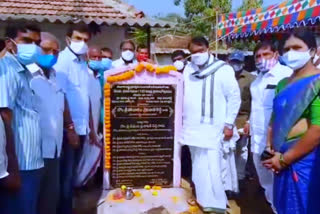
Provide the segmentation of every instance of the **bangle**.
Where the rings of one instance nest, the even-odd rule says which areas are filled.
[[[74,126],[74,125],[75,124],[71,123],[67,125],[66,128],[66,129],[71,131],[75,129]]]
[[[282,154],[280,154],[280,159],[279,160],[281,167],[285,168],[289,166],[289,164],[285,162],[287,161],[284,160],[284,155]]]

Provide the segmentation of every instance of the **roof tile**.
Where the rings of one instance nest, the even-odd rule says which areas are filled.
[[[117,0],[0,0],[0,20],[14,20],[19,19],[43,21],[69,23],[82,21],[88,24],[94,22],[100,25],[104,23],[110,25],[117,24],[115,25],[145,26],[149,26],[166,27],[171,26],[169,23],[161,21],[155,21],[145,18],[142,12],[136,10],[128,5]]]
[[[129,12],[125,13],[121,11],[110,5],[106,5],[102,0],[57,0],[53,1],[49,0],[1,0],[0,5],[0,9],[1,13],[16,15],[51,15],[62,14],[80,17],[89,17],[94,18],[109,19],[114,17],[129,18],[137,18]],[[60,17],[54,17],[58,19]]]

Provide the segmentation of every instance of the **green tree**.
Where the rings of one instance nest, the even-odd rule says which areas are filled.
[[[146,45],[147,43],[148,35],[146,30],[142,28],[135,28],[133,32],[133,37],[135,41],[136,45],[140,46],[141,45]]]
[[[242,7],[241,5],[238,9],[238,11],[246,11],[248,10],[262,7],[263,3],[263,0],[245,0],[242,5]]]
[[[195,36],[200,35],[204,35],[210,38],[214,38],[214,28],[216,21],[216,15],[223,13],[227,13],[231,11],[231,0],[173,0],[176,5],[184,4],[186,19],[187,23],[186,28],[190,33],[191,35]]]
[[[174,32],[175,34],[182,35],[188,34],[188,32],[185,27],[184,23],[186,22],[185,18],[182,17],[178,14],[174,13],[170,13],[165,16],[154,16],[153,18],[169,22],[176,23],[177,23],[177,27],[173,29],[153,28],[151,32],[151,38],[152,38]],[[133,32],[133,36],[134,40],[137,45],[146,45],[147,43],[147,37],[148,37],[146,29],[142,28],[134,28]]]

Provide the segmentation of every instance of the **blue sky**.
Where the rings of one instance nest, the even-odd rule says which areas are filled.
[[[138,9],[143,11],[149,16],[161,15],[164,16],[169,13],[177,13],[183,15],[184,11],[183,6],[179,6],[179,7],[174,5],[174,0],[123,0],[130,4],[135,6]],[[281,2],[284,0],[264,0],[264,6],[268,6],[272,4],[276,4]],[[241,5],[242,0],[233,0],[233,7],[236,8]]]

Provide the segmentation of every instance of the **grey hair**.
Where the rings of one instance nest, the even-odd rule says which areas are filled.
[[[58,44],[59,50],[61,46],[60,45],[60,41],[58,40],[56,36],[55,37],[52,33],[46,32],[41,32],[41,41],[48,40],[49,40],[53,41]]]

